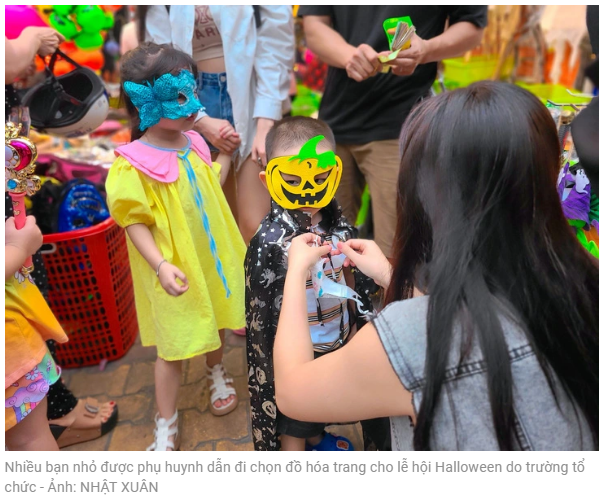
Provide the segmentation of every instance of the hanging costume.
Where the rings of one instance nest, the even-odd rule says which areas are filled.
[[[590,181],[579,163],[566,162],[564,167],[560,172],[557,187],[564,214],[575,233],[577,238],[584,248],[596,258],[599,259],[599,250],[595,241],[589,241],[584,231],[589,231],[593,226],[599,234],[599,200],[597,195],[592,193]]]

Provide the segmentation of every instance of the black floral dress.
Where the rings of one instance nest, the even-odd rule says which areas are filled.
[[[276,427],[277,410],[275,398],[273,361],[273,347],[282,303],[284,283],[287,269],[287,257],[282,248],[283,243],[298,235],[311,231],[311,216],[297,210],[293,211],[285,210],[272,201],[270,213],[263,219],[259,229],[251,241],[245,258],[246,286],[245,290],[246,310],[248,381],[250,401],[253,439],[255,450],[264,451],[279,450],[280,445]],[[330,231],[322,237],[328,238],[334,233],[355,237],[356,229],[350,225],[342,215],[341,210],[334,199],[322,212],[324,218],[319,226]],[[355,289],[360,295],[365,307],[371,311],[370,295],[377,289],[372,281],[358,271],[353,271],[355,278]]]

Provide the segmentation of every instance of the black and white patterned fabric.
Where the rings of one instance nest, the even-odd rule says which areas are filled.
[[[281,244],[298,235],[312,231],[310,215],[299,211],[285,210],[272,201],[270,213],[263,219],[259,229],[251,241],[245,259],[246,285],[246,316],[248,373],[253,439],[255,450],[266,451],[279,450],[280,446],[276,428],[277,409],[275,401],[273,363],[273,348],[282,302],[283,290],[287,267],[287,257],[283,251]],[[321,210],[324,219],[318,226],[329,231],[322,238],[331,238],[332,233],[341,234],[346,233],[350,237],[356,236],[356,229],[350,225],[342,215],[341,210],[334,199],[327,207]],[[364,305],[371,311],[371,302],[369,296],[373,282],[360,273],[354,271],[356,291],[361,295]]]

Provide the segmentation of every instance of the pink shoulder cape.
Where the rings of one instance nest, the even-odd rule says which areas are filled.
[[[116,156],[122,156],[137,169],[155,180],[165,183],[172,183],[178,180],[179,170],[177,159],[177,150],[163,149],[148,145],[140,141],[134,141],[130,143],[120,147],[115,150]],[[195,131],[189,131],[183,134],[190,140],[190,149],[195,152],[207,165],[212,166],[210,151],[208,146],[204,139]]]

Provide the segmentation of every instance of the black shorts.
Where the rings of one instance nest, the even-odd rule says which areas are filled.
[[[305,439],[311,438],[320,435],[324,432],[326,425],[325,423],[315,423],[300,421],[289,418],[278,412],[277,419],[277,430],[278,434],[287,435],[294,438]]]
[[[287,435],[294,438],[308,439],[309,438],[315,437],[323,433],[327,424],[325,423],[316,423],[294,420],[282,414],[278,409],[276,421],[276,429],[278,434]],[[328,353],[314,353],[314,358],[317,358]]]

